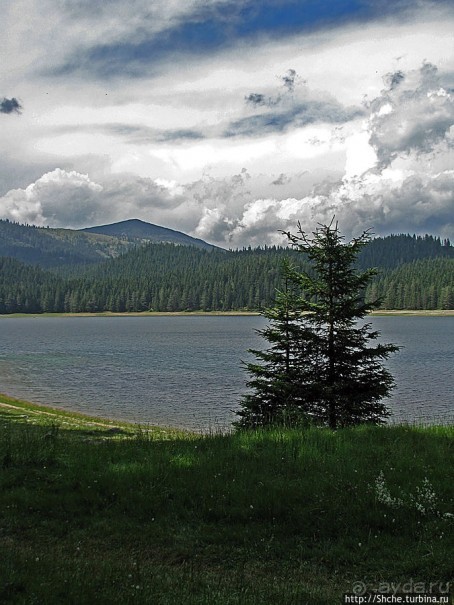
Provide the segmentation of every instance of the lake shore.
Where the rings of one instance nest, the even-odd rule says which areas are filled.
[[[244,311],[201,311],[179,312],[167,312],[145,311],[143,312],[106,312],[84,313],[57,313],[25,314],[21,313],[13,314],[0,314],[0,319],[16,318],[57,317],[69,318],[72,317],[186,317],[195,316],[199,317],[230,316],[235,317],[246,316],[260,316],[260,312]],[[445,317],[454,316],[454,310],[378,310],[371,313],[370,316],[411,316],[434,317]]]
[[[176,428],[151,425],[143,425],[117,420],[89,415],[56,407],[39,404],[16,398],[0,393],[0,418],[9,418],[34,425],[48,425],[52,423],[57,423],[66,429],[77,430],[91,430],[97,433],[103,432],[109,435],[119,435],[130,436],[141,430],[162,438],[179,437],[192,434],[191,431]]]
[[[120,435],[130,437],[138,432],[143,432],[158,438],[181,438],[193,436],[210,435],[213,431],[209,430],[205,431],[158,425],[147,423],[136,423],[110,418],[86,414],[79,412],[16,398],[0,392],[0,419],[6,418],[34,425],[45,426],[56,423],[66,429],[75,430],[91,430],[98,434],[103,433],[108,436],[115,436]],[[444,421],[415,421],[413,422],[387,422],[383,427],[412,427],[427,428],[441,426],[448,427],[451,423]],[[227,434],[232,431],[228,429],[221,431],[217,429],[214,433]]]

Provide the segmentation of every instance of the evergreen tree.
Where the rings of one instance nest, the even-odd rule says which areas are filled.
[[[382,365],[381,361],[399,348],[394,345],[373,343],[380,334],[372,329],[370,323],[359,323],[370,311],[380,306],[380,301],[364,302],[364,290],[375,274],[375,270],[357,271],[354,264],[360,251],[370,239],[367,232],[345,244],[336,224],[319,226],[310,239],[298,224],[298,235],[287,234],[292,245],[311,262],[311,271],[298,271],[287,264],[284,270],[286,286],[283,293],[278,294],[275,306],[263,313],[272,323],[261,335],[272,344],[266,351],[251,351],[261,363],[246,365],[253,378],[248,383],[255,391],[244,398],[239,412],[240,420],[236,425],[244,427],[269,424],[299,413],[317,423],[328,425],[331,429],[366,422],[382,423],[389,413],[381,399],[389,394],[394,384],[392,376]]]
[[[294,279],[295,270],[288,259],[284,259],[282,272],[283,276],[283,289],[276,292],[276,298],[274,307],[265,309],[261,314],[271,322],[266,328],[257,332],[270,343],[271,347],[264,351],[249,349],[261,363],[247,363],[246,367],[252,378],[246,385],[255,391],[246,395],[243,401],[242,409],[237,412],[241,419],[235,424],[240,427],[266,425],[279,421],[292,423],[304,420],[310,415],[309,403],[313,405],[312,386],[316,378],[314,374],[314,366],[305,363],[307,357],[317,355],[313,334],[304,323],[299,301],[299,289]]]

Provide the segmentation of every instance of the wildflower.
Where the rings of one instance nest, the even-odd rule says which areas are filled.
[[[381,470],[378,476],[375,481],[375,491],[377,499],[381,503],[391,507],[396,508],[403,506],[404,503],[402,499],[392,497],[388,488],[386,484],[383,472]]]
[[[426,477],[423,482],[421,487],[417,486],[416,489],[416,496],[411,495],[410,497],[413,502],[415,507],[417,511],[424,515],[431,513],[435,513],[437,506],[437,497],[435,492],[430,482]]]

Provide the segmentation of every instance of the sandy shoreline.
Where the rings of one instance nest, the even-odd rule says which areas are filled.
[[[0,319],[52,317],[61,317],[65,318],[78,317],[218,317],[223,317],[260,316],[260,312],[244,311],[216,311],[206,312],[202,311],[184,312],[146,312],[120,312],[78,313],[57,313],[25,314],[21,313],[15,314],[0,314]],[[370,316],[413,316],[436,317],[445,317],[454,316],[454,310],[379,310],[371,313]]]

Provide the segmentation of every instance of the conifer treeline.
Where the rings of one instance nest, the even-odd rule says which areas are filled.
[[[191,247],[168,244],[153,244],[139,248],[101,264],[88,267],[77,277],[58,275],[10,258],[0,258],[0,313],[13,313],[127,311],[258,310],[273,303],[276,290],[281,287],[281,270],[283,259],[287,257],[304,269],[308,268],[298,254],[290,250],[276,247],[225,252],[220,250],[206,251]],[[364,251],[360,259],[361,268],[377,266],[381,272],[366,292],[366,298],[372,299],[378,296],[383,298],[383,308],[406,309],[454,309],[454,248],[448,243],[432,237],[393,236],[389,238],[373,240]]]

